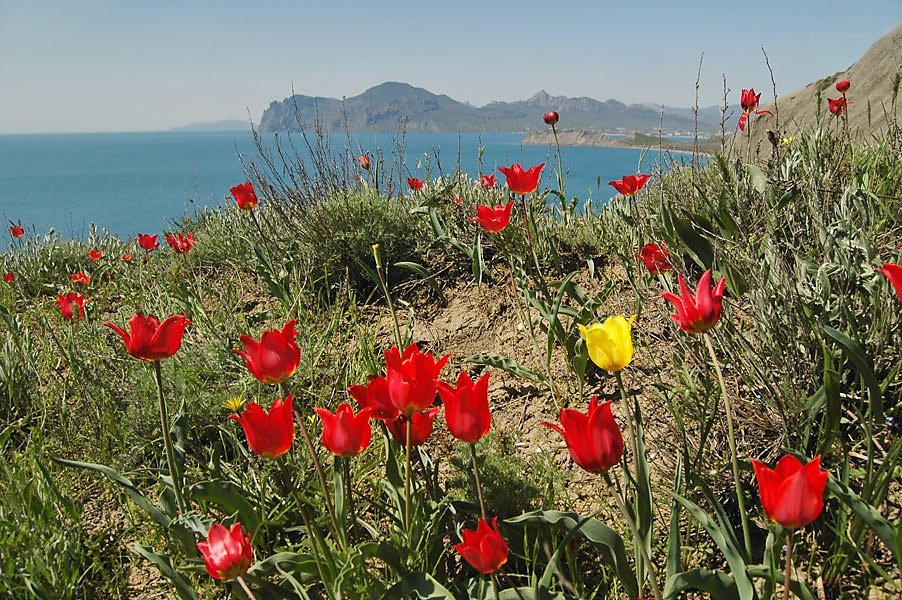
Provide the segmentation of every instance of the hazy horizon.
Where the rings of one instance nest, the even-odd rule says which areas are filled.
[[[849,10],[849,3],[806,0],[790,3],[762,0],[739,12],[709,0],[694,3],[692,10],[673,2],[647,2],[638,13],[633,5],[606,5],[580,0],[559,7],[533,0],[492,4],[463,0],[453,7],[387,0],[377,6],[353,1],[342,6],[340,14],[267,0],[252,5],[228,0],[212,5],[184,4],[166,0],[150,5],[102,0],[58,4],[49,0],[0,0],[0,54],[14,59],[0,62],[0,78],[9,84],[0,97],[0,133],[52,133],[165,131],[174,127],[225,120],[258,121],[265,107],[294,93],[337,98],[355,96],[386,81],[400,81],[480,107],[493,101],[523,101],[542,89],[553,95],[683,107],[693,106],[699,57],[704,52],[698,104],[703,107],[722,103],[722,75],[727,77],[730,104],[738,103],[739,90],[749,86],[763,92],[762,103],[773,98],[772,86],[761,48],[767,49],[779,96],[851,66],[877,39],[902,21],[902,4],[895,0],[874,0],[866,10]]]

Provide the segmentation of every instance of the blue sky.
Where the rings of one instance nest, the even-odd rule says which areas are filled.
[[[232,118],[257,120],[269,102],[297,93],[335,97],[352,96],[387,80],[402,81],[478,105],[494,100],[523,100],[542,88],[552,94],[692,106],[699,55],[704,52],[700,97],[702,105],[720,104],[724,73],[736,104],[741,87],[754,87],[772,97],[770,80],[760,48],[766,48],[781,95],[850,66],[873,42],[902,21],[902,1],[764,0],[758,2],[544,1],[503,2],[462,0],[451,3],[387,0],[313,2],[122,0],[0,0],[0,133],[158,130],[188,123]]]

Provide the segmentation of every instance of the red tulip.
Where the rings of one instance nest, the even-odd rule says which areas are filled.
[[[178,254],[186,254],[190,252],[197,240],[191,233],[185,235],[179,234],[166,234],[165,239],[172,249]]]
[[[479,175],[479,183],[483,189],[491,189],[495,187],[496,183],[496,179],[494,174],[489,175]]]
[[[268,412],[257,404],[252,402],[247,405],[240,417],[236,414],[229,415],[229,418],[239,423],[243,428],[248,444],[252,451],[263,458],[272,459],[277,458],[289,450],[292,444],[294,435],[293,404],[293,395],[290,394],[284,398],[276,398]]]
[[[436,362],[431,354],[422,354],[416,344],[411,344],[402,355],[397,347],[393,347],[384,353],[387,371],[386,377],[389,397],[393,405],[401,412],[408,416],[430,407],[434,402],[437,392],[438,375],[451,356],[446,355]]]
[[[86,301],[84,296],[73,291],[66,294],[67,295],[58,294],[57,303],[62,315],[65,320],[70,321],[74,318],[79,321],[84,318]]]
[[[394,419],[398,416],[398,409],[393,405],[389,396],[387,382],[385,377],[370,376],[368,385],[352,385],[347,388],[348,392],[358,403],[361,408],[371,408],[373,418],[387,421]]]
[[[321,418],[323,426],[321,439],[324,446],[328,451],[337,456],[354,456],[366,449],[371,439],[371,427],[369,421],[373,411],[369,408],[362,408],[355,417],[352,407],[347,403],[342,403],[334,414],[327,410],[319,407],[313,408]]]
[[[443,401],[445,412],[445,419],[449,431],[456,439],[468,443],[475,443],[487,434],[491,425],[491,421],[488,400],[488,373],[474,383],[466,372],[461,372],[458,379],[456,389],[443,382],[438,382],[437,389]]]
[[[649,243],[643,246],[639,254],[635,255],[645,263],[645,265],[648,271],[653,274],[658,274],[666,272],[672,269],[671,261],[667,247],[665,243],[661,241],[660,245]]]
[[[358,162],[360,167],[365,170],[370,170],[371,166],[371,160],[369,155],[365,154],[357,157]]]
[[[409,417],[403,414],[398,414],[396,418],[383,421],[396,442],[402,446],[406,444],[407,428],[407,422],[410,421],[410,442],[412,447],[418,446],[424,443],[432,433],[435,417],[440,411],[440,407],[432,407],[421,412],[415,413]]]
[[[101,259],[103,255],[103,250],[101,249],[93,250],[95,249],[90,249],[87,254],[90,259],[96,261]]]
[[[160,246],[160,243],[157,238],[157,234],[137,234],[137,239],[140,246],[142,248],[147,252],[151,252]]]
[[[9,227],[9,231],[14,238],[22,238],[25,232],[23,227],[20,225],[16,225]]]
[[[526,171],[518,164],[514,163],[509,168],[499,167],[499,171],[505,174],[508,188],[514,193],[524,195],[532,193],[537,190],[541,172],[546,163],[542,163],[533,167]]]
[[[412,191],[418,191],[422,189],[425,185],[425,181],[415,178],[408,178],[407,181],[409,186]]]
[[[883,267],[877,270],[883,274],[889,281],[895,290],[898,297],[902,302],[902,265],[888,263],[884,263]]]
[[[713,328],[721,316],[725,282],[725,278],[721,278],[712,292],[711,287],[711,270],[707,269],[701,277],[697,286],[695,296],[691,294],[682,276],[678,275],[682,298],[670,292],[664,292],[660,295],[675,306],[677,313],[671,315],[672,320],[684,331],[688,333],[699,333]]]
[[[262,382],[272,384],[279,384],[285,382],[297,369],[300,359],[300,351],[295,340],[297,333],[295,329],[296,320],[289,320],[281,331],[277,329],[264,331],[259,342],[247,335],[241,335],[240,338],[244,351],[233,349],[232,352],[243,357],[248,369],[255,378]]]
[[[14,282],[15,278],[15,277],[14,273],[10,272],[6,272],[3,276],[4,282],[8,284],[12,284]]]
[[[210,528],[205,542],[197,543],[197,547],[203,556],[207,572],[214,578],[220,580],[227,580],[234,579],[242,575],[248,570],[253,558],[253,553],[249,534],[245,537],[240,523],[236,523],[229,529],[218,523],[214,523]]]
[[[475,531],[464,529],[461,532],[463,543],[454,545],[454,549],[477,571],[482,574],[489,574],[498,570],[507,562],[509,550],[508,546],[498,530],[497,525],[497,517],[494,517],[491,525],[484,519],[480,519]]]
[[[823,510],[824,502],[823,495],[829,472],[820,470],[820,455],[804,466],[794,456],[788,455],[780,459],[774,471],[753,458],[752,462],[758,485],[762,506],[768,518],[786,528],[794,528],[803,527],[817,519]]]
[[[72,282],[87,286],[90,282],[91,278],[87,273],[82,272],[78,272],[70,275]]]
[[[121,255],[121,259],[124,261],[128,262],[128,261],[132,260],[133,256],[131,253],[123,252]]]
[[[849,90],[851,85],[849,80],[840,80],[835,84],[835,88],[839,93],[844,94]]]
[[[611,401],[598,404],[597,397],[592,397],[586,414],[574,409],[561,409],[559,417],[562,426],[542,420],[541,424],[558,431],[564,438],[571,456],[575,463],[590,473],[604,473],[620,461],[624,448],[622,434],[611,412]]]
[[[846,113],[848,103],[845,97],[842,97],[838,99],[832,99],[828,98],[828,109],[834,116],[839,117]]]
[[[610,181],[609,185],[613,186],[622,195],[631,197],[636,195],[645,185],[651,175],[642,173],[635,175],[628,175],[616,180]]]
[[[155,316],[137,313],[129,321],[130,333],[124,330],[110,321],[103,324],[116,331],[122,339],[129,354],[142,360],[151,361],[156,361],[173,356],[180,348],[184,331],[191,321],[181,314],[172,316],[160,323]]]
[[[559,115],[556,111],[552,111],[544,114],[543,119],[546,124],[553,127],[559,122]]]
[[[492,207],[478,205],[476,208],[477,216],[473,220],[477,221],[487,231],[494,233],[498,233],[504,230],[509,224],[513,202],[509,202],[505,205],[500,205]]]
[[[252,182],[245,182],[230,188],[230,192],[235,199],[238,207],[243,210],[252,210],[257,205],[258,201]]]
[[[761,93],[755,94],[754,88],[749,89],[743,89],[741,93],[741,99],[740,104],[745,114],[749,114],[757,110],[760,102]]]

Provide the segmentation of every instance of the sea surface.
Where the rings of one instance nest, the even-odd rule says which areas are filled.
[[[232,202],[228,188],[247,179],[240,156],[251,161],[259,156],[251,131],[231,132],[167,132],[0,135],[0,216],[5,224],[20,223],[32,234],[43,235],[53,230],[64,238],[88,239],[92,224],[124,239],[134,237],[136,233],[157,233],[171,228],[172,223],[205,207],[219,207]],[[454,134],[417,134],[407,134],[403,141],[405,167],[410,176],[421,178],[442,172],[452,172],[458,167],[475,179],[480,173],[494,173],[502,186],[505,179],[496,168],[517,162],[526,167],[546,161],[542,187],[556,187],[556,153],[552,147],[520,145],[520,133]],[[655,173],[660,164],[675,160],[688,160],[688,156],[668,155],[661,162],[657,153],[621,148],[564,147],[562,151],[567,194],[601,205],[617,193],[606,182],[640,170]],[[390,158],[398,143],[398,134],[335,135],[330,144],[340,150],[350,142],[353,156],[366,151]],[[262,134],[262,143],[271,148],[274,142],[273,134]]]

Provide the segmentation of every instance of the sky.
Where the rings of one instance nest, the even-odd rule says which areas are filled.
[[[774,94],[761,47],[767,51],[779,95],[788,93],[852,65],[872,43],[902,21],[902,0],[863,0],[657,1],[572,0],[567,2],[464,0],[445,2],[386,0],[276,1],[0,0],[0,133],[27,133],[165,130],[178,125],[227,119],[258,120],[269,103],[296,93],[314,96],[351,97],[385,81],[400,81],[476,105],[525,99],[542,89],[551,94],[692,107],[700,55],[704,53],[699,95],[701,106],[720,105],[725,74],[732,104],[738,103],[739,90],[748,86],[764,92],[764,104]]]

